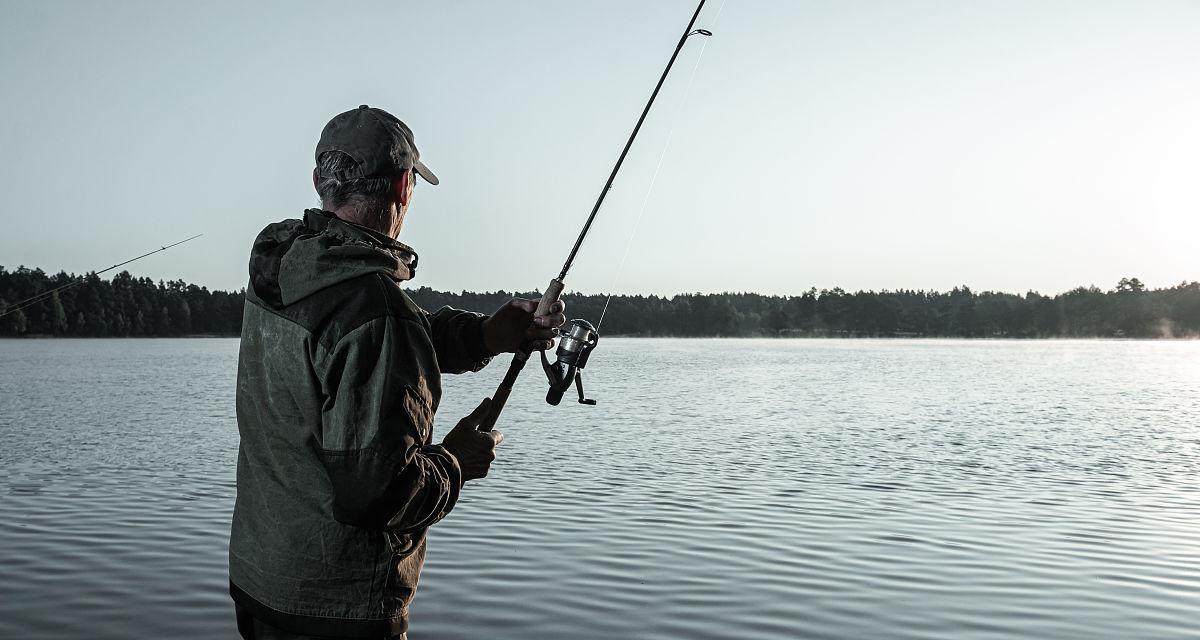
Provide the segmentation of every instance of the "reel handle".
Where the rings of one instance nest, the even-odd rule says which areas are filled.
[[[530,351],[523,346],[515,354],[505,375],[493,396],[490,411],[477,428],[481,431],[489,431],[493,429],[510,395],[516,380],[530,357]],[[550,282],[537,307],[534,315],[546,315],[553,304],[558,301],[564,288],[564,283],[559,278],[554,278]]]

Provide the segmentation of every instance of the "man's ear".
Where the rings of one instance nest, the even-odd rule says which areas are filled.
[[[392,183],[395,199],[402,206],[407,205],[409,201],[409,184],[412,175],[412,171],[405,171],[395,178]]]

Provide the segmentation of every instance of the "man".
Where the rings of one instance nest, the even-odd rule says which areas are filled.
[[[230,542],[230,588],[243,638],[404,638],[409,608],[426,552],[426,530],[452,510],[464,482],[486,476],[502,434],[476,430],[490,408],[488,398],[456,425],[439,445],[432,443],[432,422],[440,400],[440,374],[478,371],[497,353],[514,351],[524,343],[547,350],[565,319],[561,301],[545,316],[533,317],[536,300],[513,300],[491,316],[444,308],[430,315],[415,305],[401,288],[418,266],[416,252],[396,240],[412,200],[416,176],[435,186],[439,179],[420,161],[410,128],[387,112],[365,105],[334,117],[325,127],[317,147],[313,180],[323,208],[306,210],[303,218],[267,225],[252,247],[238,371],[237,412],[240,435],[237,495]]]

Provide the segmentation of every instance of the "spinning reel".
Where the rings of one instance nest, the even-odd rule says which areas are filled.
[[[557,406],[568,388],[574,383],[578,393],[579,404],[593,405],[597,404],[596,400],[585,398],[582,379],[582,373],[591,352],[598,343],[599,336],[594,326],[586,320],[574,319],[562,334],[556,351],[557,361],[552,364],[548,361],[544,351],[540,353],[543,367],[549,381],[550,387],[545,400],[551,405]]]

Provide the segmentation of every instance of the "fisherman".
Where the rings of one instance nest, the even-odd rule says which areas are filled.
[[[481,370],[494,355],[523,347],[547,350],[565,319],[560,301],[546,315],[534,317],[537,300],[514,299],[490,316],[445,307],[429,314],[404,294],[401,283],[414,277],[418,254],[396,239],[412,201],[416,176],[435,186],[439,180],[421,161],[410,128],[386,111],[365,105],[332,118],[317,144],[313,180],[323,208],[306,210],[303,217],[268,225],[255,240],[250,259],[235,402],[241,439],[237,469],[237,495],[230,542],[230,589],[242,638],[405,638],[409,608],[426,553],[426,530],[451,512],[465,482],[485,477],[503,436],[497,431],[478,431],[490,408],[486,398],[435,445],[431,426],[441,397],[440,374]]]

